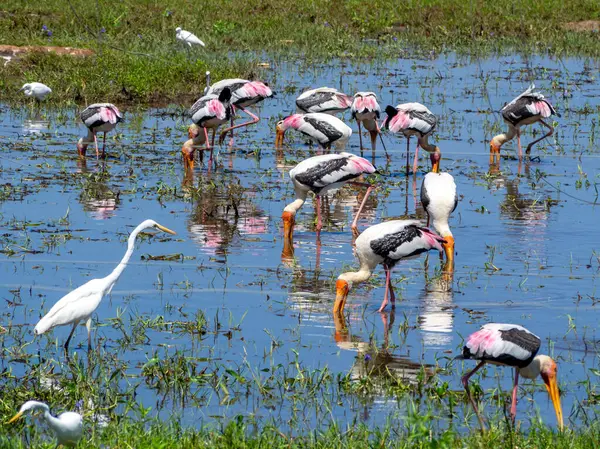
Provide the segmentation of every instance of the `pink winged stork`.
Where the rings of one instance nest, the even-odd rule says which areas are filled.
[[[304,92],[296,98],[297,113],[324,113],[333,115],[338,113],[343,112],[351,107],[353,98],[341,92],[334,88],[324,87],[320,88],[312,89]]]
[[[208,89],[205,94],[210,94],[219,95],[225,87],[231,91],[231,102],[232,107],[231,126],[222,131],[220,135],[219,143],[222,143],[227,133],[231,132],[231,145],[233,142],[233,130],[239,128],[251,125],[260,121],[259,117],[246,109],[247,108],[275,95],[268,85],[260,81],[252,81],[241,79],[224,79],[210,86],[210,72],[206,72]],[[252,120],[234,126],[233,122],[236,109],[239,109],[251,117]]]
[[[381,110],[377,100],[376,94],[372,92],[357,92],[355,95],[351,106],[352,118],[357,121],[361,153],[363,148],[361,128],[361,122],[365,129],[369,132],[371,140],[372,151],[374,156],[376,148],[376,141],[378,134],[381,138],[381,133],[377,121],[380,117]],[[381,141],[387,156],[387,150],[381,139]]]
[[[554,406],[560,430],[563,428],[563,417],[557,380],[557,363],[547,355],[537,355],[541,342],[540,338],[522,326],[511,324],[488,323],[482,326],[480,330],[470,335],[467,339],[462,354],[458,359],[474,359],[479,361],[478,365],[471,371],[462,377],[462,382],[479,421],[481,428],[485,430],[484,422],[470,393],[468,383],[469,378],[487,363],[515,368],[515,375],[512,395],[511,416],[514,424],[516,414],[518,381],[520,376],[530,379],[534,379],[541,375]]]
[[[333,309],[334,314],[343,312],[349,291],[356,284],[368,280],[377,265],[382,264],[386,275],[386,287],[384,299],[379,309],[382,313],[388,302],[388,292],[392,305],[395,309],[395,296],[391,280],[391,270],[400,260],[417,256],[424,252],[434,249],[441,252],[444,239],[427,228],[420,226],[419,222],[411,220],[393,220],[369,227],[359,235],[355,242],[357,255],[360,265],[359,271],[342,273],[338,278],[336,284],[336,297]]]
[[[351,128],[338,118],[328,114],[322,113],[309,113],[305,114],[293,114],[278,122],[276,128],[276,139],[275,144],[276,148],[280,148],[283,143],[285,132],[290,128],[297,130],[319,145],[320,148],[328,149],[333,145],[337,150],[342,151],[346,146],[352,133]]]
[[[284,227],[284,238],[287,242],[292,240],[296,213],[302,206],[306,200],[309,191],[316,195],[317,217],[317,233],[319,233],[322,227],[320,196],[330,190],[339,188],[346,183],[368,187],[367,191],[352,224],[352,229],[356,229],[359,216],[373,187],[369,184],[352,181],[364,174],[371,174],[376,172],[376,168],[367,160],[349,153],[342,152],[337,154],[329,154],[316,156],[303,160],[290,171],[290,176],[294,185],[296,199],[285,207],[282,216]]]
[[[512,139],[516,134],[518,144],[519,158],[522,158],[522,150],[520,138],[521,134],[520,127],[538,122],[548,128],[548,133],[530,143],[527,147],[526,154],[529,155],[533,145],[553,134],[554,128],[543,120],[553,115],[560,116],[549,101],[539,92],[534,92],[535,86],[533,82],[528,89],[516,98],[502,108],[501,113],[504,120],[508,125],[508,132],[497,135],[491,140],[490,147],[490,164],[499,159],[501,146]]]
[[[210,151],[209,166],[210,168],[213,158],[213,145],[209,144],[207,128],[211,128],[215,129],[229,121],[232,112],[230,103],[231,97],[231,92],[228,88],[224,88],[219,95],[209,94],[203,96],[195,102],[188,112],[194,124],[203,129],[205,149]],[[193,169],[194,163],[194,147],[197,143],[188,144],[189,139],[181,150],[184,157],[184,163],[187,168]],[[188,130],[188,135],[193,142],[196,131],[190,127]],[[195,139],[198,143],[198,138]]]
[[[421,191],[420,195],[422,204],[427,213],[428,217],[427,226],[429,226],[431,220],[434,229],[445,240],[442,244],[446,256],[448,271],[453,271],[454,251],[455,241],[449,226],[449,216],[456,209],[458,202],[457,189],[453,177],[448,173],[441,173],[429,172],[424,178],[421,187]]]
[[[417,172],[418,152],[419,146],[430,153],[430,157],[432,164],[432,171],[437,172],[439,169],[439,164],[441,157],[441,153],[439,147],[428,143],[428,138],[433,132],[437,124],[437,118],[428,108],[421,104],[415,102],[402,104],[395,107],[388,105],[385,110],[387,117],[382,125],[382,129],[388,129],[394,133],[402,133],[407,139],[407,158],[406,173],[409,174],[409,144],[411,136],[417,136],[418,142],[415,152],[413,167],[413,173]]]
[[[87,137],[80,138],[77,144],[78,153],[80,157],[85,157],[88,145],[93,142],[95,144],[97,159],[99,156],[99,152],[96,134],[103,131],[103,139],[102,158],[105,158],[105,145],[106,133],[114,129],[118,123],[122,121],[122,115],[117,107],[110,103],[97,103],[89,106],[81,112],[80,117],[88,129]]]

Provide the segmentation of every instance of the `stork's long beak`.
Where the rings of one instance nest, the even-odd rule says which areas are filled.
[[[283,144],[284,137],[285,131],[283,130],[278,126],[276,128],[276,135],[275,146],[276,148],[280,148]]]
[[[18,412],[17,414],[10,419],[7,423],[8,424],[10,424],[18,420],[23,414],[23,412]]]
[[[156,224],[156,227],[162,231],[173,235],[177,235],[175,234],[177,233],[159,224]]]
[[[557,378],[555,372],[550,374],[542,376],[550,397],[553,403],[560,431],[561,429],[562,431],[564,426],[562,409],[560,400],[560,396],[557,382]]]
[[[441,157],[441,153],[438,147],[435,147],[435,152],[431,154],[430,158],[432,165],[432,172],[435,173],[439,173]]]
[[[453,271],[454,265],[454,252],[455,242],[453,236],[443,236],[445,241],[442,245],[446,256],[447,264],[451,271]]]
[[[349,289],[347,281],[338,279],[336,283],[336,297],[333,309],[334,314],[342,313],[345,306],[346,301]]]
[[[293,229],[295,222],[294,214],[292,212],[284,211],[282,215],[282,218],[284,226],[284,240],[291,242],[293,238]]]

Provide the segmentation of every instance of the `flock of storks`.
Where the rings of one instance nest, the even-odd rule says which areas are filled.
[[[449,226],[449,215],[457,208],[458,198],[454,178],[448,173],[440,173],[441,150],[427,141],[437,125],[436,116],[423,104],[409,103],[385,107],[386,118],[379,124],[381,110],[374,92],[359,92],[351,97],[332,88],[316,88],[302,93],[296,100],[297,112],[277,122],[275,147],[281,152],[285,132],[291,128],[297,130],[319,146],[321,152],[332,147],[341,152],[322,154],[308,158],[296,165],[290,172],[296,199],[284,208],[282,216],[285,243],[292,248],[295,215],[312,191],[317,203],[317,234],[322,228],[320,197],[329,191],[350,183],[366,187],[367,191],[351,226],[355,240],[355,252],[360,264],[359,271],[339,274],[336,284],[336,296],[333,308],[334,314],[343,314],[349,291],[356,285],[369,279],[377,265],[382,264],[386,275],[384,299],[378,311],[383,310],[389,302],[395,307],[395,295],[390,271],[398,261],[432,250],[445,254],[444,271],[452,273],[454,266],[454,239]],[[406,173],[410,173],[409,138],[415,135],[417,142],[412,169],[415,173],[418,166],[418,149],[422,148],[430,154],[432,169],[424,178],[421,188],[421,200],[434,231],[414,220],[391,220],[371,226],[359,234],[357,224],[360,213],[373,186],[363,181],[363,176],[376,173],[376,168],[366,159],[343,151],[352,133],[351,128],[334,115],[349,109],[358,125],[361,151],[362,147],[361,126],[369,132],[372,151],[376,151],[377,140],[383,130],[404,135],[407,139]],[[484,422],[470,393],[468,379],[486,363],[515,367],[515,374],[510,413],[513,423],[516,415],[518,376],[533,379],[541,375],[554,405],[559,426],[564,427],[557,380],[557,365],[549,356],[537,354],[541,344],[541,339],[520,325],[490,323],[468,337],[460,358],[479,360],[478,365],[461,379],[483,430]],[[215,135],[220,125],[230,125],[220,133],[219,143],[223,143],[228,133],[232,146],[234,130],[258,122],[259,117],[246,109],[274,95],[269,86],[263,82],[238,79],[226,79],[211,85],[208,71],[204,95],[188,110],[193,123],[188,130],[189,139],[183,144],[182,151],[185,170],[193,170],[196,151],[210,152],[208,167],[212,166]],[[113,272],[103,279],[93,279],[60,299],[35,327],[35,335],[42,334],[57,326],[70,325],[72,329],[65,344],[66,351],[76,327],[85,323],[88,333],[88,350],[91,350],[91,317],[103,297],[110,292],[125,268],[133,250],[136,236],[144,229],[153,228],[170,233],[175,233],[151,220],[145,220],[129,236],[127,252]],[[526,151],[528,156],[533,144],[552,134],[553,128],[543,120],[556,113],[550,102],[532,86],[504,107],[501,112],[509,131],[492,138],[490,145],[490,163],[498,158],[501,146],[516,135],[521,158],[520,126],[539,122],[550,130],[547,134],[529,144]],[[105,157],[104,144],[100,155],[96,133],[111,131],[123,119],[119,109],[110,102],[90,105],[80,115],[88,130],[88,134],[77,142],[79,157],[85,157],[87,147],[94,143],[97,157]],[[54,419],[50,414],[46,405],[29,400],[11,422],[27,411],[41,409],[55,430],[61,444],[72,443],[80,438],[81,419],[75,419],[70,411]],[[234,118],[238,109],[247,114],[252,120],[235,125]],[[30,83],[22,88],[28,95],[28,86],[41,83]],[[213,131],[209,140],[208,129]],[[62,438],[61,432],[69,437]]]

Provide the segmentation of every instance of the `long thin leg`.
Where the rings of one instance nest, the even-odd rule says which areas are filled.
[[[518,152],[518,156],[520,160],[522,158],[522,154],[521,135],[521,131],[519,127],[517,130],[517,134]]]
[[[246,108],[237,107],[252,118],[252,120],[233,126],[233,114],[231,121],[231,127],[227,128],[220,133],[220,143],[224,139],[226,134],[231,131],[233,135],[233,130],[242,127],[248,126],[256,123],[260,120],[258,116],[245,109]]]
[[[418,165],[418,160],[419,142],[416,147],[415,152],[413,164],[413,173],[415,174],[417,173]]]
[[[410,137],[411,136],[407,137],[407,146],[406,165],[406,174],[408,177],[409,173],[410,166],[409,159],[410,161],[409,152],[409,147]]]
[[[529,155],[534,144],[535,144],[548,137],[552,135],[554,131],[554,128],[550,125],[541,120],[538,121],[547,128],[549,129],[549,132],[540,138],[532,142],[528,145],[526,150],[526,154]]]
[[[92,320],[90,316],[86,322],[86,326],[88,335],[88,352],[91,352],[92,348],[91,339],[91,324]]]
[[[514,425],[516,417],[517,397],[518,384],[519,376],[519,372],[517,368],[515,368],[515,376],[513,389],[512,394],[512,399],[511,408],[510,415],[511,413],[512,424]]]
[[[391,274],[392,268],[388,268],[388,273],[389,273],[388,277],[390,296],[390,298],[392,306],[392,310],[395,310],[395,298],[396,300],[394,288],[391,279]]]
[[[320,196],[318,195],[317,194],[315,198],[317,210],[317,224],[316,229],[317,235],[319,235],[322,228],[321,209],[321,203]]]
[[[365,205],[367,200],[370,193],[373,189],[373,187],[369,185],[362,201],[356,214],[353,222],[352,223],[351,228],[354,232],[358,230],[357,225],[359,217]]]
[[[369,132],[371,139],[372,159],[374,165],[375,163],[376,147],[377,139],[377,135],[378,135],[376,131],[369,131]]]
[[[467,393],[467,395],[476,414],[480,424],[482,431],[485,431],[485,426],[476,404],[470,392],[468,381],[472,375],[476,373],[480,368],[484,366],[485,361],[481,361],[475,368],[464,376],[461,379],[464,387]]]
[[[392,304],[393,304],[392,308],[395,308],[395,297],[393,293],[393,288],[390,292],[391,283],[391,279],[390,268],[385,264],[383,265],[386,276],[386,287],[385,292],[384,299],[380,307],[379,312],[382,312],[386,306],[388,302],[388,293],[390,293],[390,297],[394,299],[392,299]]]
[[[385,144],[383,140],[382,133],[378,124],[376,120],[375,124],[376,124],[378,135],[379,133],[380,140],[384,149],[385,154],[387,159],[388,159],[389,161],[390,157],[387,151]]]
[[[95,146],[97,158],[97,161],[99,158],[99,150],[97,140],[96,133],[93,133],[94,137]]]
[[[105,153],[105,144],[106,136],[106,132],[104,132],[103,135],[103,140],[102,155],[102,159],[104,159],[106,158]]]
[[[79,322],[75,322],[77,323],[74,323],[73,327],[64,345],[64,349],[68,354],[68,347],[71,339]]]
[[[361,125],[359,120],[357,119],[358,130],[360,146],[360,151],[362,157],[363,154],[363,147],[362,138]]]

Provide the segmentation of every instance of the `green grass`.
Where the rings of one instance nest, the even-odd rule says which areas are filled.
[[[200,4],[186,0],[151,1],[145,0],[126,0],[122,1],[52,0],[33,2],[22,0],[5,0],[0,8],[0,43],[15,45],[51,45],[90,48],[96,52],[96,56],[80,59],[47,55],[31,55],[0,69],[0,100],[23,100],[15,91],[27,80],[43,80],[55,90],[50,100],[84,103],[101,100],[135,103],[163,103],[190,99],[202,93],[205,70],[212,70],[215,79],[234,76],[263,78],[272,80],[275,75],[257,63],[267,61],[276,66],[278,59],[303,58],[328,60],[332,57],[369,58],[395,58],[415,53],[454,51],[479,54],[503,51],[537,52],[564,55],[598,56],[600,51],[597,33],[565,31],[562,26],[569,21],[600,20],[600,2],[592,0],[522,2],[517,0],[475,1],[414,0],[400,3],[395,0],[349,1],[314,0],[304,2],[217,0]],[[191,59],[175,37],[176,26],[192,31],[207,43],[207,47],[193,49]]]

